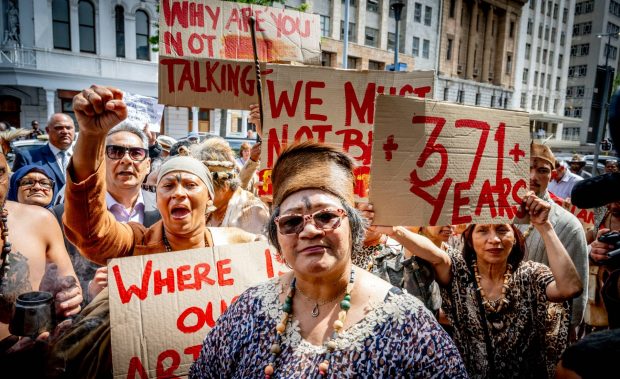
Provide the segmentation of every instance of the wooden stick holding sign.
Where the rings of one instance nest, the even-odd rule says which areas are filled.
[[[528,188],[529,156],[529,121],[527,113],[458,105],[436,101],[380,95],[376,101],[376,117],[373,140],[369,198],[375,209],[375,225],[452,225],[468,223],[504,223],[513,221],[520,207],[521,199]]]
[[[259,105],[259,109],[260,127],[257,128],[256,142],[259,143],[261,142],[261,137],[263,121],[263,109],[262,88],[260,68],[255,27],[256,21],[254,15],[249,18],[253,50],[255,70],[256,74],[256,86],[258,98]]]

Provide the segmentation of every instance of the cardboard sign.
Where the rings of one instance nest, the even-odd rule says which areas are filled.
[[[549,192],[551,200],[555,201],[554,202],[570,212],[579,220],[583,227],[586,231],[594,226],[594,221],[595,215],[593,210],[589,209],[585,209],[579,208],[574,205],[568,201],[568,202],[564,199],[561,198],[550,192]]]
[[[363,71],[352,71],[321,67],[305,67],[286,65],[268,65],[266,72],[263,76],[264,106],[263,144],[261,154],[261,169],[258,174],[263,184],[258,190],[262,196],[271,194],[271,169],[281,150],[293,142],[312,140],[323,142],[336,146],[353,157],[359,166],[356,170],[357,183],[355,190],[357,198],[367,197],[368,178],[370,169],[371,146],[373,137],[372,127],[375,122],[375,96],[382,93],[404,96],[408,95],[421,97],[432,98],[434,75],[433,71],[405,72]]]
[[[123,92],[123,99],[127,107],[128,114],[126,119],[136,122],[141,128],[146,124],[148,124],[151,131],[156,132],[160,132],[160,124],[164,109],[164,105],[158,104],[158,100],[156,98],[139,95],[126,92]]]
[[[370,181],[370,201],[375,207],[375,225],[404,225],[408,226],[451,225],[470,223],[509,223],[515,218],[522,198],[528,187],[530,141],[529,132],[529,121],[527,113],[458,105],[436,101],[388,96],[378,96],[376,104],[376,114],[375,132],[372,149],[372,167]]]
[[[295,61],[310,64],[320,64],[321,53],[320,44],[320,23],[318,15],[294,10],[234,2],[227,2],[216,0],[160,0],[159,47],[160,56],[179,58],[208,58],[242,60],[254,60],[249,22],[250,15],[256,18],[255,28],[260,62]]]
[[[256,92],[256,74],[253,62],[213,59],[160,57],[159,64],[159,101],[167,105],[176,106],[231,109],[249,109],[249,105],[258,103],[258,98]]]
[[[178,252],[113,259],[108,263],[109,281],[112,352],[114,378],[152,378],[186,376],[193,361],[198,358],[203,340],[219,316],[245,289],[289,270],[276,257],[266,241],[243,244],[228,245]]]

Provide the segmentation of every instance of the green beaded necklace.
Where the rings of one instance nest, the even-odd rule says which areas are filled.
[[[344,327],[347,313],[351,306],[351,292],[353,288],[355,279],[355,272],[352,268],[349,281],[343,299],[340,303],[341,310],[338,315],[338,319],[334,321],[332,337],[325,342],[326,354],[325,359],[319,364],[318,371],[321,376],[326,376],[328,371],[331,357],[337,346],[335,340],[342,331]],[[283,332],[284,333],[291,318],[293,310],[293,299],[296,289],[296,278],[293,278],[282,308],[283,314],[281,321],[277,324],[276,329],[275,342],[270,346],[271,359],[264,369],[265,379],[270,379],[275,370],[275,362],[282,349],[280,346]]]

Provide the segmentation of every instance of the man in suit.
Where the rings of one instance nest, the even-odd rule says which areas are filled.
[[[70,116],[62,113],[56,113],[49,118],[46,128],[49,138],[49,143],[39,148],[31,150],[21,150],[17,152],[12,169],[15,171],[23,166],[32,164],[44,166],[47,165],[54,174],[53,179],[55,183],[55,194],[65,185],[65,171],[73,151],[73,144],[75,137],[75,128],[73,120]]]
[[[126,121],[110,130],[106,139],[106,204],[107,208],[119,222],[137,221],[148,227],[158,221],[161,217],[156,207],[155,194],[141,189],[142,184],[150,169],[150,159],[148,155],[148,139],[141,129]],[[88,302],[103,288],[107,285],[107,271],[99,266],[82,257],[75,246],[65,239],[66,246],[83,289],[84,298]],[[61,226],[64,212],[64,204],[60,204],[52,209]]]

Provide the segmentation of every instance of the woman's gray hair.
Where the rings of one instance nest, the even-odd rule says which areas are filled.
[[[365,229],[368,225],[368,220],[363,217],[360,211],[350,206],[347,201],[339,197],[339,200],[348,217],[351,231],[351,239],[352,243],[351,250],[352,257],[358,252],[362,251],[364,239],[365,239]],[[278,233],[277,226],[274,220],[280,213],[280,206],[274,208],[267,226],[267,232],[269,241],[278,251],[280,255],[281,248],[278,242]]]
[[[228,187],[231,191],[235,191],[240,185],[240,181],[235,170],[235,156],[234,152],[227,141],[223,138],[219,137],[212,137],[199,144],[192,147],[192,156],[201,161],[208,167],[211,172],[215,189],[218,190]]]
[[[129,120],[125,120],[111,129],[109,131],[106,138],[111,136],[114,134],[121,132],[128,132],[133,134],[139,137],[143,144],[143,148],[148,149],[148,139],[146,135],[143,131],[135,122]]]

